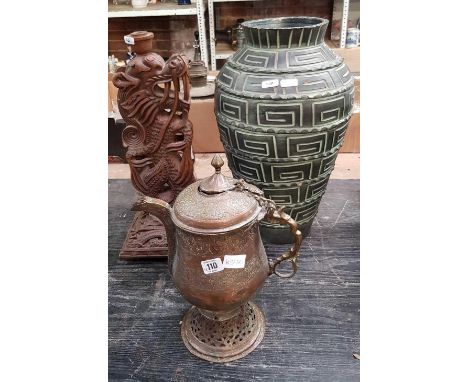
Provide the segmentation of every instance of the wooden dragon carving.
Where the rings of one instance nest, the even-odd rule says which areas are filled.
[[[182,189],[194,181],[192,153],[192,125],[188,118],[190,103],[190,88],[187,58],[181,54],[174,54],[165,62],[161,56],[150,51],[153,34],[149,32],[134,32],[126,37],[127,44],[129,38],[136,56],[128,62],[126,70],[115,74],[112,81],[118,89],[118,100],[119,110],[127,125],[122,134],[123,145],[127,148],[126,157],[130,167],[132,182],[136,189],[145,195],[158,198],[171,203]]]

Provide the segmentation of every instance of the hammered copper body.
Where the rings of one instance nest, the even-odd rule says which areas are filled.
[[[169,266],[175,285],[187,301],[194,305],[183,317],[181,332],[183,340],[190,352],[203,359],[215,362],[227,362],[243,357],[253,350],[262,340],[265,328],[264,316],[257,306],[249,301],[271,273],[286,277],[292,276],[296,270],[296,261],[302,237],[296,223],[282,211],[275,208],[274,203],[263,197],[260,190],[243,182],[235,182],[221,174],[222,159],[216,155],[212,162],[217,171],[211,177],[191,184],[179,194],[173,208],[163,201],[146,197],[133,208],[155,214],[166,226],[169,248]],[[295,245],[288,252],[269,264],[260,236],[259,223],[264,217],[273,222],[281,222],[289,225],[295,237]],[[202,261],[218,258],[222,260],[225,255],[246,255],[244,268],[227,268],[215,273],[205,274],[201,265]],[[284,260],[290,261],[294,271],[284,276],[276,272],[276,266]]]

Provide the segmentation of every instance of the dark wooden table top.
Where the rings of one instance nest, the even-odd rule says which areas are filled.
[[[359,180],[330,180],[327,190],[310,234],[304,241],[299,261],[299,271],[293,279],[269,278],[254,300],[265,314],[267,327],[264,339],[256,350],[243,359],[226,364],[215,364],[198,359],[186,350],[179,333],[181,317],[190,306],[177,291],[169,275],[165,261],[123,261],[118,259],[118,254],[133,216],[130,207],[137,196],[128,180],[109,180],[109,244],[108,305],[109,381],[295,381],[346,382],[359,381],[359,361],[352,356],[359,350]],[[268,245],[264,246],[271,257],[283,252],[288,246]]]

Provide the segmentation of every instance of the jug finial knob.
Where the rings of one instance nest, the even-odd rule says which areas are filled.
[[[226,191],[233,190],[235,187],[231,180],[225,176],[221,172],[221,167],[225,164],[222,158],[218,153],[212,158],[211,164],[215,169],[215,173],[201,181],[199,186],[199,190],[207,194],[218,194]]]
[[[211,162],[211,164],[215,169],[216,173],[220,173],[221,172],[221,168],[224,164],[224,162],[222,158],[219,154],[216,154],[213,158]]]

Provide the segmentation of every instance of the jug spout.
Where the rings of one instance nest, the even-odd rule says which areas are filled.
[[[172,220],[171,215],[171,206],[166,202],[162,200],[146,196],[134,203],[132,210],[135,211],[143,211],[148,213],[158,218],[163,224],[165,228],[166,232],[168,248],[168,260],[169,270],[172,275],[172,267],[173,261],[175,254],[175,227]]]

